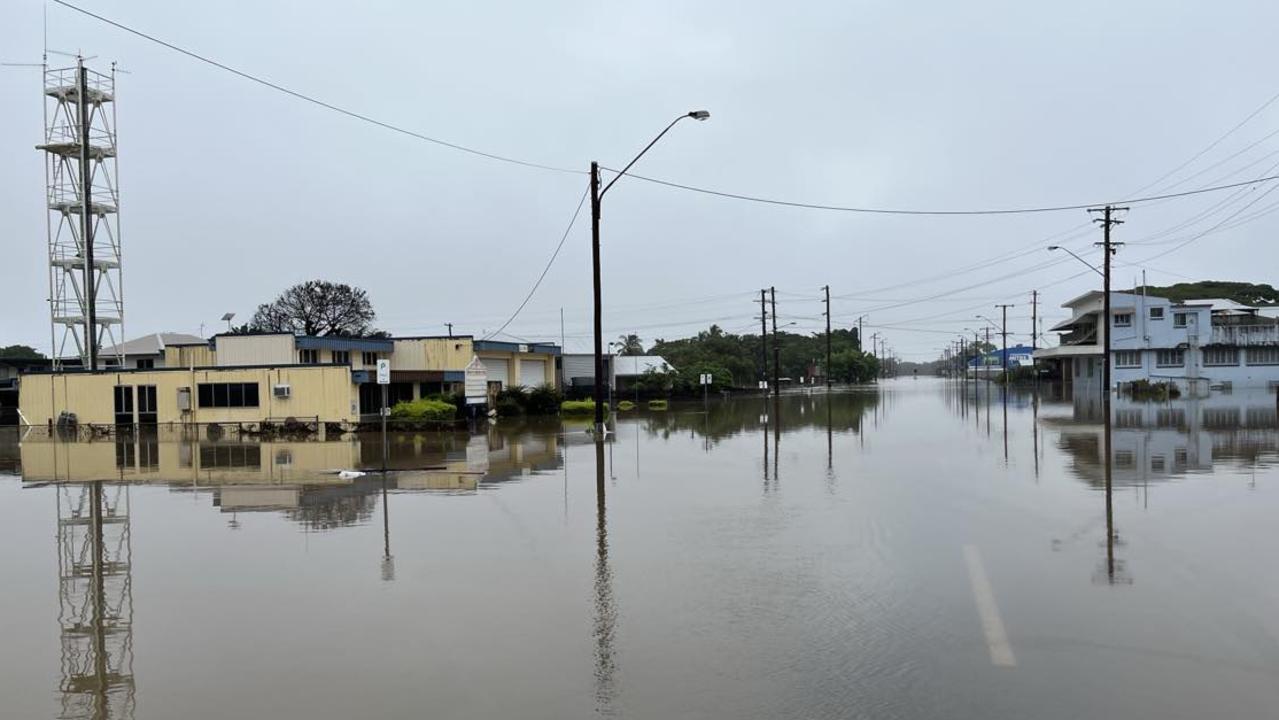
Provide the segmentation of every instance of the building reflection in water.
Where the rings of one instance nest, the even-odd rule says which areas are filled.
[[[59,583],[59,622],[61,633],[61,718],[132,718],[134,714],[132,567],[129,495],[128,486],[91,482],[57,487],[57,532]]]
[[[1104,493],[1106,534],[1103,544],[1105,554],[1094,576],[1099,583],[1126,584],[1134,582],[1122,554],[1126,542],[1115,517],[1114,492],[1129,488],[1141,494],[1143,504],[1149,504],[1149,486],[1189,475],[1213,472],[1216,465],[1233,465],[1242,473],[1279,461],[1279,419],[1273,395],[1262,391],[1232,394],[1218,393],[1206,397],[1157,402],[1138,402],[1120,396],[1113,399],[1108,439],[1103,404],[1095,392],[1072,397],[1070,417],[1042,417],[1045,426],[1059,430],[1059,446],[1071,456],[1070,471]]]
[[[393,435],[390,450],[391,471],[384,482],[381,475],[360,470],[381,465],[381,442],[378,436],[322,440],[197,439],[177,431],[130,434],[103,441],[61,440],[55,437],[27,438],[20,448],[23,481],[45,483],[80,483],[105,480],[124,483],[165,485],[175,490],[210,496],[212,505],[233,518],[232,528],[246,520],[249,513],[278,512],[310,530],[329,530],[373,521],[378,501],[396,492],[475,493],[480,485],[518,481],[535,472],[555,470],[560,467],[559,436],[516,427],[471,436],[464,433]]]

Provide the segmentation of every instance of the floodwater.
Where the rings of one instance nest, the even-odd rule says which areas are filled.
[[[384,481],[378,436],[303,442],[188,438],[165,429],[127,441],[62,442],[37,434],[0,434],[0,718],[578,718],[598,715],[643,718],[1273,718],[1279,703],[1279,486],[1275,396],[1263,391],[1142,405],[1116,399],[1108,481],[1100,397],[1063,399],[938,380],[903,378],[863,391],[712,402],[620,415],[608,443],[596,446],[579,423],[501,424],[480,434],[394,435]],[[355,478],[330,470],[375,469]]]

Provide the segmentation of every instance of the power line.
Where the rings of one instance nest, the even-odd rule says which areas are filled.
[[[1277,175],[1236,183],[1180,192],[1110,201],[1033,207],[946,210],[858,207],[791,201],[716,190],[629,173],[627,177],[677,189],[724,198],[794,208],[869,214],[929,216],[966,216],[1036,214],[1080,210],[1107,204],[1123,203],[1129,205],[1179,198],[1279,180]],[[481,150],[433,137],[339,106],[239,69],[75,5],[65,0],[52,0],[57,4],[138,37],[273,90],[360,121],[413,138],[458,151],[493,160],[521,166],[568,174],[585,174],[579,170],[529,161]],[[615,174],[621,172],[613,168],[601,167]]]
[[[502,333],[519,314],[531,299],[546,276],[559,254],[579,215],[589,191],[589,186],[583,194],[562,237],[544,268],[524,299],[508,319],[495,331],[487,335],[484,339],[488,339],[499,333]]]
[[[242,78],[298,99],[372,125],[420,140],[458,151],[502,162],[533,168],[563,173],[585,174],[584,171],[548,165],[484,151],[426,135],[334,104],[286,87],[256,75],[235,68],[213,59],[77,6],[63,0],[52,0],[57,4],[184,55]]]
[[[682,190],[724,198],[794,208],[869,214],[921,216],[973,216],[1038,214],[1084,210],[1101,205],[1122,203],[1128,205],[1138,204],[1198,195],[1279,180],[1279,175],[1260,178],[1230,184],[1206,187],[1193,190],[1102,202],[1030,207],[957,210],[953,209],[945,210],[859,207],[790,201],[716,190],[628,173],[627,177]],[[601,166],[602,169],[617,173],[615,169]]]

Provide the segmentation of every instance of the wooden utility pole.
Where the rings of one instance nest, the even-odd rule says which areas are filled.
[[[1037,337],[1038,333],[1037,328],[1037,312],[1038,294],[1037,290],[1032,290],[1032,332],[1031,337],[1032,343],[1032,353],[1037,350]]]
[[[590,168],[590,181],[592,224],[593,301],[593,327],[594,377],[593,390],[595,439],[598,444],[604,441],[604,392],[605,372],[603,354],[602,325],[602,305],[600,259],[600,187],[599,166],[597,162],[592,161]]]
[[[1108,562],[1109,569],[1113,574],[1113,551],[1112,460],[1111,377],[1111,329],[1113,321],[1111,314],[1111,258],[1115,251],[1115,244],[1111,239],[1111,227],[1124,222],[1114,217],[1115,211],[1127,211],[1128,207],[1116,207],[1108,205],[1100,209],[1090,209],[1089,213],[1102,212],[1102,217],[1094,220],[1103,226],[1103,240],[1100,244],[1103,250],[1103,312],[1099,330],[1104,333],[1103,352],[1103,378],[1104,453]]]
[[[832,358],[831,347],[831,323],[830,300],[830,291],[829,284],[823,287],[825,298],[826,340],[826,368],[825,372],[827,389],[830,390],[832,384],[831,379],[832,367],[831,362]]]
[[[998,309],[1001,309],[1002,313],[1001,327],[1002,345],[1002,371],[1004,375],[1004,382],[1009,381],[1007,376],[1008,370],[1007,341],[1007,308],[1016,306],[1011,304],[1001,304],[994,306]]]
[[[760,305],[761,337],[761,357],[760,374],[759,379],[766,382],[768,377],[767,340],[767,320],[769,315],[766,304],[766,290],[761,288],[759,301]]]
[[[774,339],[773,346],[773,354],[774,358],[773,369],[773,375],[774,395],[779,397],[780,393],[780,339],[778,335],[775,287],[770,287],[770,303],[772,319],[772,327]]]

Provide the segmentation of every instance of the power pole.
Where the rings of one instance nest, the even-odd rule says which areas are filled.
[[[448,337],[451,339],[453,336],[453,323],[449,322],[443,324],[447,325],[448,332]],[[562,319],[562,311],[561,313],[561,321]]]
[[[775,293],[775,287],[769,287],[772,322],[772,327],[774,339],[773,346],[773,354],[774,358],[773,371],[774,394],[778,398],[780,394],[780,339],[778,335],[777,324],[777,317]]]
[[[858,318],[858,349],[860,352],[864,352],[864,315]]]
[[[1112,453],[1111,446],[1112,430],[1111,407],[1111,328],[1112,323],[1110,290],[1111,284],[1111,257],[1116,250],[1110,236],[1112,226],[1124,222],[1112,217],[1116,211],[1127,211],[1128,207],[1116,207],[1108,205],[1101,209],[1089,209],[1089,213],[1102,212],[1103,217],[1095,220],[1103,225],[1103,240],[1101,244],[1103,249],[1103,313],[1101,329],[1104,333],[1103,354],[1103,406],[1105,443],[1104,456],[1108,553],[1113,553],[1112,504]]]
[[[78,104],[80,131],[79,159],[81,188],[81,238],[83,247],[85,302],[87,310],[85,319],[88,365],[90,371],[97,369],[98,341],[96,309],[96,266],[94,254],[94,235],[92,199],[93,191],[93,174],[91,166],[91,120],[87,72],[82,59],[77,58]]]
[[[1001,309],[1002,313],[1001,329],[1002,343],[1002,369],[1004,376],[1004,383],[1008,380],[1007,374],[1008,370],[1007,342],[1007,308],[1016,306],[1011,304],[1001,304],[994,306],[998,309]]]
[[[1032,290],[1032,332],[1031,336],[1032,342],[1032,358],[1033,356],[1033,352],[1037,350],[1037,312],[1038,294],[1037,290]]]
[[[831,348],[831,324],[830,301],[830,291],[829,284],[823,287],[825,295],[826,342],[826,384],[828,391],[831,389],[831,374],[832,368],[831,361],[832,357]]]
[[[595,441],[600,444],[604,439],[604,370],[602,327],[602,304],[600,262],[600,191],[599,164],[593,160],[590,167],[590,180],[592,223],[593,300],[594,360],[594,377],[593,392]]]
[[[1103,216],[1094,220],[1103,226],[1103,241],[1097,244],[1103,247],[1103,314],[1101,330],[1104,332],[1103,359],[1104,408],[1106,412],[1107,429],[1109,429],[1109,416],[1111,373],[1111,299],[1110,295],[1111,281],[1111,257],[1115,252],[1117,243],[1111,241],[1111,227],[1124,222],[1113,217],[1115,211],[1127,211],[1128,207],[1116,207],[1108,205],[1100,209],[1090,209],[1089,212],[1101,212]]]
[[[876,362],[876,367],[877,379],[880,374],[879,363],[879,355],[878,351],[877,340],[879,337],[879,333],[877,332],[872,334],[871,338],[872,340],[872,352]]]
[[[761,350],[760,381],[767,381],[768,376],[767,341],[767,320],[769,315],[766,305],[766,289],[761,289],[760,294]]]

